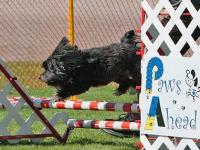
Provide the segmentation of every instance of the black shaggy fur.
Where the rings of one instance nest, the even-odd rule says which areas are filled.
[[[141,57],[136,55],[136,51],[139,49],[136,46],[136,41],[137,37],[132,29],[124,35],[121,39],[120,43],[111,44],[107,46],[83,50],[79,50],[77,46],[71,46],[68,40],[64,37],[55,50],[49,58],[43,62],[43,67],[46,71],[40,75],[40,79],[47,83],[49,85],[57,87],[57,93],[56,100],[60,100],[70,96],[82,93],[86,91],[91,87],[105,85],[113,81],[120,84],[115,93],[115,95],[120,95],[126,92],[130,86],[135,88],[136,85],[140,85],[141,81],[140,66]]]

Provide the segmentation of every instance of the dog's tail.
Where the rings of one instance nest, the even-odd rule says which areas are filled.
[[[140,41],[141,43],[141,39],[139,35],[138,37],[137,33],[136,35],[134,30],[133,30],[129,30],[131,31],[126,32],[121,39],[120,42],[126,44],[130,44],[136,46]]]

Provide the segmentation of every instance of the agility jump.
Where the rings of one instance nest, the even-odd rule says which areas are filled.
[[[11,142],[18,142],[13,139],[31,138],[35,138],[33,139],[48,137],[55,137],[59,141],[63,143],[67,140],[73,128],[81,128],[104,129],[111,129],[122,130],[135,131],[139,131],[140,127],[140,122],[139,120],[135,122],[111,121],[89,120],[83,120],[71,119],[67,117],[67,114],[63,113],[59,113],[54,116],[50,121],[40,112],[41,108],[69,109],[80,110],[98,110],[113,111],[136,112],[140,111],[138,104],[122,103],[113,103],[105,102],[89,101],[91,102],[83,101],[62,101],[58,102],[52,101],[48,99],[33,99],[29,97],[16,80],[16,78],[12,76],[10,72],[2,60],[0,60],[0,68],[1,72],[5,75],[15,89],[19,92],[22,97],[11,99],[7,99],[6,95],[12,88],[5,89],[1,94],[2,98],[1,99],[0,108],[5,109],[9,111],[14,111],[13,115],[12,117],[19,121],[20,120],[17,112],[20,108],[27,107],[31,108],[33,111],[33,116],[31,115],[27,121],[22,123],[25,127],[24,131],[19,132],[19,135],[9,135],[7,132],[5,136],[0,136],[0,140],[1,139],[7,140]],[[46,127],[41,134],[31,134],[32,132],[28,126],[30,121],[33,123],[38,118],[43,122]],[[58,133],[54,127],[54,126],[59,120],[63,120],[66,124],[67,128],[63,136]],[[8,123],[11,119],[11,118],[3,120]],[[36,115],[38,117],[32,117]]]
[[[192,149],[198,149],[197,144],[198,140],[193,140],[199,137],[198,133],[199,128],[198,87],[194,82],[193,78],[189,78],[190,85],[185,84],[185,80],[188,79],[185,69],[195,70],[195,75],[199,75],[199,69],[193,64],[199,64],[198,57],[194,58],[181,58],[186,54],[185,47],[190,46],[194,56],[199,56],[199,46],[196,42],[196,37],[192,37],[196,26],[200,26],[199,21],[199,10],[196,9],[190,1],[180,1],[175,9],[167,0],[160,0],[154,9],[150,7],[149,3],[146,1],[142,1],[142,30],[141,28],[143,42],[140,51],[136,54],[143,56],[142,64],[143,68],[142,72],[143,76],[142,90],[140,100],[140,107],[136,104],[109,103],[107,102],[85,102],[81,101],[71,102],[54,102],[47,100],[38,99],[32,100],[24,91],[16,80],[16,79],[6,67],[3,61],[0,62],[0,69],[12,85],[20,94],[22,98],[18,102],[10,101],[6,97],[8,93],[9,89],[0,92],[2,98],[0,106],[2,108],[7,109],[13,114],[17,112],[19,108],[26,107],[30,107],[34,112],[29,122],[25,122],[21,125],[26,129],[20,131],[18,135],[14,136],[11,136],[7,133],[5,128],[1,129],[3,136],[0,136],[0,139],[14,139],[29,138],[50,137],[54,137],[59,141],[65,143],[73,128],[98,128],[118,129],[140,131],[141,133],[141,141],[146,149],[158,149],[164,145],[170,149],[183,149],[189,146]],[[67,118],[65,114],[56,114],[54,118],[50,121],[39,111],[43,108],[93,110],[121,111],[126,112],[141,112],[142,120],[133,122],[120,122],[91,120],[79,120]],[[28,125],[35,121],[34,120],[39,119],[44,124],[46,128],[41,134],[33,135]],[[59,119],[63,120],[68,128],[66,130],[63,136],[59,135],[57,131],[54,129],[54,125]],[[190,23],[185,25],[180,18],[182,15],[188,16],[192,15],[193,21]],[[160,59],[158,65],[149,67],[148,64],[155,57]],[[166,24],[163,25],[158,18],[159,15],[169,16]],[[180,32],[182,37],[174,40],[174,34],[169,31],[175,28],[172,26],[176,26],[175,33]],[[160,34],[150,37],[148,33],[154,32],[156,31]],[[166,13],[162,13],[163,7],[169,12]],[[11,114],[4,123],[9,123]],[[160,70],[161,70],[158,77],[155,70]],[[168,58],[164,58],[159,55],[169,56]],[[18,115],[16,114],[15,119],[20,119]],[[185,96],[184,94],[190,92],[190,95]],[[153,119],[149,121],[148,117],[152,117]],[[179,71],[179,76],[174,72]],[[174,137],[174,140],[173,140],[169,137]],[[152,91],[147,93],[146,90]],[[189,76],[194,76],[194,73]],[[154,28],[151,27],[153,23]],[[193,96],[195,95],[195,102]],[[195,76],[194,78],[199,78]]]
[[[5,115],[2,121],[2,126],[0,129],[0,140],[7,140],[13,143],[18,143],[20,139],[27,138],[31,140],[31,141],[42,142],[42,138],[48,137],[52,137],[58,140],[59,142],[64,143],[66,142],[73,128],[84,128],[105,129],[109,129],[133,131],[139,132],[140,124],[140,120],[136,120],[135,122],[113,121],[89,120],[84,120],[70,119],[66,113],[59,113],[55,114],[52,119],[46,118],[41,111],[43,108],[66,109],[80,110],[107,111],[111,111],[134,112],[139,113],[140,111],[139,105],[135,103],[132,104],[128,103],[115,103],[100,101],[101,102],[94,101],[90,102],[84,101],[76,101],[56,102],[41,98],[37,99],[32,99],[23,88],[17,79],[7,67],[7,65],[0,58],[0,72],[6,77],[10,84],[6,86],[0,93],[0,108],[4,109],[9,113]],[[129,75],[123,73],[126,72],[128,65],[125,65],[125,69],[123,68],[124,64],[123,63],[115,64],[114,65],[109,53],[104,46],[105,51],[108,55],[108,61],[112,61],[111,63],[112,67],[108,75],[111,75],[109,82],[113,81],[113,76],[120,84],[120,86],[116,95],[124,94],[130,86],[134,87],[140,83],[140,74],[136,74],[135,73],[140,71],[139,67],[133,65],[134,69],[131,66],[127,69],[136,71],[130,73],[134,75],[129,79]],[[140,64],[141,57],[135,55],[138,51],[131,51],[136,49],[135,45],[136,45],[135,41],[131,40],[127,41],[126,39],[122,38],[120,43],[114,44],[110,46],[111,50],[115,50],[115,46],[119,47],[118,48],[126,58],[131,59],[137,60],[137,63]],[[69,28],[68,32],[70,44],[73,47],[74,43],[73,0],[69,0]],[[15,135],[11,135],[6,127],[13,121],[11,120],[15,120],[19,126],[19,130]],[[44,128],[39,134],[33,134],[31,127],[36,121],[38,121],[43,124]],[[55,127],[56,123],[61,120],[66,124],[66,129],[63,135],[59,134]],[[32,112],[32,113],[27,120],[23,119],[19,112],[23,107],[29,108]],[[8,99],[8,95],[12,88],[16,89],[16,91],[20,94],[20,98],[16,100]],[[127,55],[130,52],[135,54],[128,56],[135,56],[133,57],[126,57],[123,52],[123,50],[128,48],[126,47],[131,48],[127,51]],[[86,61],[90,63],[94,62],[94,67],[97,59],[92,57]],[[115,77],[120,73],[115,69],[121,65],[121,76]],[[130,33],[135,39],[135,34],[132,29],[129,33]],[[132,83],[133,79],[136,75],[138,79],[134,79],[138,83]],[[102,75],[106,75],[104,71],[99,71]],[[128,78],[123,81],[121,79],[122,76]],[[119,53],[116,49],[115,54]],[[134,43],[134,49],[131,49]],[[129,38],[129,34],[125,35]],[[74,46],[74,50],[78,48]],[[106,78],[102,81],[106,81],[107,75]],[[127,43],[128,42],[135,42],[133,43]],[[78,64],[77,67],[81,67]],[[125,43],[123,46],[122,43]]]

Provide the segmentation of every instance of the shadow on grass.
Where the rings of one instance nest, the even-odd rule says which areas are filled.
[[[21,146],[19,145],[24,146],[37,145],[48,146],[52,146],[57,145],[62,143],[57,142],[52,140],[53,141],[47,141],[40,143],[36,143],[32,142],[29,140],[23,140],[18,143],[12,143],[14,144],[7,142],[9,141],[3,140],[0,141],[0,146],[7,146],[16,145]],[[64,143],[63,145],[65,145]]]
[[[98,141],[86,138],[82,138],[77,140],[72,140],[74,141],[67,143],[72,145],[76,144],[81,145],[88,145],[92,144],[103,145],[116,146],[119,147],[117,146],[127,145],[125,146],[129,147],[133,146],[133,143],[130,144],[129,142],[129,144],[125,142],[121,142],[117,141],[116,142],[112,141]]]
[[[126,148],[131,147],[133,147],[134,143],[134,141],[130,145],[130,143],[115,141],[117,142],[109,141],[96,141],[91,139],[85,138],[80,138],[82,139],[74,140],[72,142],[68,142],[63,144],[56,141],[50,140],[52,141],[45,141],[41,143],[35,143],[31,142],[28,140],[24,140],[16,144],[12,144],[8,142],[3,140],[0,142],[0,146],[7,146],[16,145],[21,146],[19,145],[24,146],[36,145],[49,146],[55,146],[59,144],[60,145],[66,146],[67,145],[83,145],[81,146],[95,144],[95,145],[99,145],[112,146],[116,147],[123,146],[121,145],[128,147]]]

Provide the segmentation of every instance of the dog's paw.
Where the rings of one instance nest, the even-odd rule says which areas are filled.
[[[63,101],[65,100],[57,95],[55,95],[54,97],[53,95],[52,101],[59,102],[59,101]]]

